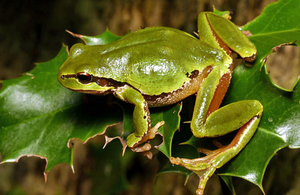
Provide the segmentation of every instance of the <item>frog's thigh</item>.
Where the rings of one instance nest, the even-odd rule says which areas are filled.
[[[203,127],[206,121],[208,116],[213,112],[218,109],[221,102],[226,92],[230,82],[231,74],[230,70],[226,73],[222,75],[220,71],[219,67],[214,67],[213,69],[203,81],[198,91],[194,109],[193,116],[191,123],[191,129],[193,133],[196,137],[203,137]]]

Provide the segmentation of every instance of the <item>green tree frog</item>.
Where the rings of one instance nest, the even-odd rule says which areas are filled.
[[[76,44],[71,48],[69,56],[60,69],[58,75],[58,80],[64,87],[79,92],[100,95],[112,93],[118,98],[134,105],[133,117],[134,125],[133,133],[126,138],[128,147],[137,152],[144,152],[150,149],[150,144],[140,145],[154,138],[159,127],[163,125],[163,121],[151,128],[149,107],[155,107],[164,106],[176,103],[193,94],[197,94],[191,125],[192,134],[198,138],[205,137],[214,137],[223,135],[238,129],[238,133],[230,144],[213,151],[198,149],[202,153],[206,153],[205,157],[194,159],[170,158],[171,163],[184,166],[198,174],[200,178],[197,194],[203,194],[206,183],[215,170],[223,165],[239,153],[247,144],[257,129],[263,110],[262,104],[255,100],[246,100],[232,103],[221,108],[219,107],[230,83],[233,67],[232,50],[245,60],[252,61],[256,58],[256,48],[242,32],[231,22],[226,18],[210,12],[201,12],[198,17],[198,31],[199,39],[187,33],[176,29],[164,27],[152,27],[141,29],[126,36],[119,40],[106,45],[91,45]]]

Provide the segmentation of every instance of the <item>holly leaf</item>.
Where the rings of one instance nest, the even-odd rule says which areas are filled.
[[[62,87],[58,82],[56,77],[59,68],[68,56],[64,45],[58,55],[53,59],[47,62],[38,64],[35,69],[25,74],[21,77],[15,79],[3,81],[3,87],[0,92],[0,122],[1,126],[0,135],[0,149],[2,157],[2,163],[11,162],[17,162],[20,157],[25,156],[37,156],[46,159],[47,163],[45,173],[49,172],[52,167],[60,163],[66,163],[73,167],[72,156],[72,144],[71,140],[77,138],[85,142],[90,138],[98,134],[103,134],[108,127],[122,121],[122,113],[120,107],[109,107],[105,98],[100,100],[84,103],[82,94],[70,91]],[[96,107],[104,112],[97,112],[93,107]]]

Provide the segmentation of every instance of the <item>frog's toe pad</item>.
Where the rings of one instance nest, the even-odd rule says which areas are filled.
[[[134,152],[145,152],[150,150],[151,149],[151,145],[148,143],[147,143],[142,146],[134,147],[130,149]]]
[[[204,191],[204,189],[200,188],[199,187],[196,191],[196,194],[199,195],[203,195]]]
[[[179,157],[175,158],[176,157],[171,157],[170,160],[171,163],[176,165],[180,165],[181,164],[180,159]]]

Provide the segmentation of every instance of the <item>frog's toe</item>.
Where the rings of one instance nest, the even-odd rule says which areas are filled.
[[[165,124],[165,122],[163,121],[159,121],[161,122],[158,122],[155,126],[151,128],[149,133],[148,136],[149,134],[148,138],[149,140],[154,138],[155,137],[157,132],[159,128]]]
[[[151,145],[148,143],[145,144],[141,146],[138,146],[131,148],[132,151],[137,152],[145,152],[150,150],[151,149]]]
[[[199,195],[203,195],[204,191],[204,189],[203,188],[199,188],[196,190],[196,194]]]

